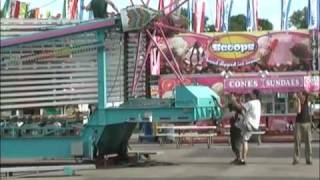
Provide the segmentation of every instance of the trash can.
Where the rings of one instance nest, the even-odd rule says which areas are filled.
[[[148,142],[153,142],[155,141],[155,137],[153,133],[153,128],[152,123],[148,122],[143,122],[142,125],[144,134],[144,138],[142,139],[144,139]]]

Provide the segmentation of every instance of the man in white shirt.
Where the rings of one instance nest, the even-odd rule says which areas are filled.
[[[250,140],[252,133],[252,131],[255,131],[259,129],[261,112],[261,103],[259,99],[261,93],[257,90],[253,90],[250,94],[250,100],[241,106],[245,112],[244,119],[244,121],[238,125],[241,130],[242,139],[243,139],[242,143],[241,152],[241,159],[239,162],[240,165],[245,165],[246,163],[248,148],[248,141]]]

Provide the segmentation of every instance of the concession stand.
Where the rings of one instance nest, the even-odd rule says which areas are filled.
[[[242,32],[223,34],[224,33],[198,34],[178,34],[172,41],[172,48],[173,52],[186,52],[186,54],[177,53],[176,60],[184,77],[182,82],[174,74],[166,69],[166,65],[162,63],[158,84],[155,85],[156,92],[151,93],[162,98],[171,98],[173,95],[172,89],[179,84],[199,84],[209,86],[221,96],[224,104],[228,104],[228,94],[232,93],[243,95],[255,89],[261,90],[262,94],[261,98],[262,108],[262,112],[261,123],[266,125],[267,134],[292,134],[296,113],[293,107],[293,94],[296,92],[306,91],[314,94],[319,104],[319,91],[320,87],[319,70],[320,65],[319,60],[319,30],[316,33],[308,31],[296,31],[292,32]],[[174,44],[179,44],[176,48]],[[227,119],[222,122],[228,121]]]

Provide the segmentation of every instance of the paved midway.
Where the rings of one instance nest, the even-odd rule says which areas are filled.
[[[46,173],[30,176],[24,179],[49,180],[57,180],[61,179],[68,180],[142,180],[163,180],[167,179],[174,180],[319,180],[319,143],[313,143],[313,166],[305,165],[305,159],[301,158],[300,164],[293,166],[292,163],[293,143],[264,143],[259,146],[255,143],[251,143],[249,148],[249,154],[248,165],[245,166],[233,165],[228,164],[233,158],[229,145],[223,144],[216,144],[211,149],[207,149],[205,144],[199,144],[192,147],[189,145],[183,145],[181,149],[176,149],[174,144],[169,144],[161,146],[157,144],[135,144],[130,147],[135,150],[156,150],[164,153],[152,157],[156,162],[133,167],[120,167],[87,171],[78,171],[76,176],[70,177],[62,176],[63,172]]]

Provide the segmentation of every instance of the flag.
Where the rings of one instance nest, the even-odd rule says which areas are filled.
[[[35,18],[39,19],[40,17],[40,8],[36,8],[35,11]]]
[[[197,33],[203,32],[204,30],[204,26],[205,16],[204,18],[205,10],[205,1],[203,0],[194,0],[193,9],[193,31]]]
[[[20,7],[20,1],[12,1],[11,4],[11,17],[14,18],[18,18],[19,17]]]
[[[193,6],[193,0],[189,0],[188,2],[188,6],[187,10],[188,14],[189,26],[189,31],[192,31],[192,21],[193,13],[192,15],[193,11],[193,8],[192,10]]]
[[[150,0],[147,0],[146,4],[145,2],[146,6],[149,6],[150,2]]]
[[[175,3],[175,1],[174,0],[170,0],[169,3],[169,12],[170,12],[174,9]]]
[[[82,20],[83,20],[83,16],[84,4],[84,0],[80,0],[80,4],[79,7],[80,5],[79,19]]]
[[[281,0],[281,29],[283,30],[287,30],[288,28],[288,17],[290,9],[291,1],[292,0]]]
[[[169,13],[177,7],[177,5],[179,2],[179,0],[159,0],[159,10],[163,10],[164,8],[164,13],[167,14]]]
[[[65,19],[66,19],[67,14],[66,10],[67,12],[66,8],[67,10],[66,3],[67,5],[67,0],[65,0],[63,1],[63,5],[62,18]]]
[[[202,4],[202,8],[201,21],[200,32],[204,32],[205,28],[205,1],[203,1]]]
[[[10,0],[6,0],[2,10],[3,17],[5,18],[9,18],[10,16],[11,7],[10,4],[11,1]]]
[[[222,17],[224,8],[223,7],[224,1],[222,0],[216,0],[216,16],[215,25],[215,29],[217,32],[221,31],[222,27]]]
[[[27,17],[26,16],[28,11],[28,4],[24,2],[21,2],[20,5],[19,9],[19,13],[18,17],[19,19],[23,19]]]
[[[307,18],[308,28],[311,29],[319,29],[320,27],[320,0],[308,0],[308,14]]]
[[[225,0],[224,2],[223,19],[222,30],[225,32],[227,32],[229,28],[229,20],[231,13],[233,4],[233,0]]]
[[[69,3],[70,3],[69,6],[70,10],[69,8],[70,15],[70,19],[76,19],[77,15],[78,5],[78,0],[70,0]]]
[[[160,11],[164,9],[164,0],[159,0],[158,9]]]
[[[247,0],[247,12],[246,23],[247,31],[254,31],[258,29],[258,0]]]

